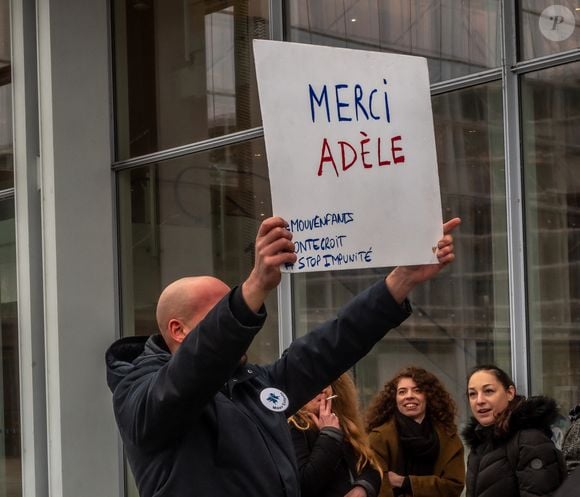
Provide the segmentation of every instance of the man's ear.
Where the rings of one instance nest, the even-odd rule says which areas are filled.
[[[170,319],[167,326],[168,335],[171,339],[173,341],[177,343],[182,343],[186,335],[184,325],[180,320],[176,319]]]

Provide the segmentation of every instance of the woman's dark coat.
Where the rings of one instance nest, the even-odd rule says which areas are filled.
[[[554,400],[543,397],[534,397],[524,401],[514,409],[510,417],[507,432],[499,434],[494,426],[483,428],[473,417],[463,432],[464,440],[471,450],[468,458],[466,484],[467,488],[467,497],[551,497],[565,477],[565,473],[562,455],[552,442],[550,426],[557,416],[557,410]]]
[[[381,479],[379,472],[367,463],[357,475],[356,467],[358,458],[351,445],[345,441],[342,434],[339,430],[330,428],[301,430],[291,425],[292,437],[296,453],[300,477],[301,497],[343,497],[353,486],[360,485],[366,490],[368,497],[375,497],[380,487]]]

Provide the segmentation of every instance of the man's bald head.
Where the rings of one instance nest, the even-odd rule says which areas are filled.
[[[162,291],[157,304],[156,317],[159,329],[171,352],[175,352],[185,337],[230,290],[226,284],[217,278],[205,276],[187,277],[177,280],[170,284]]]

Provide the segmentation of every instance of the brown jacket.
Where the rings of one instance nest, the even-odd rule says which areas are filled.
[[[450,437],[438,424],[434,423],[439,438],[440,446],[439,455],[435,463],[433,475],[423,476],[408,475],[410,479],[413,497],[459,497],[464,487],[465,474],[464,448],[458,433]],[[397,460],[399,448],[399,443],[395,421],[392,419],[382,425],[372,430],[369,436],[371,445],[383,469],[384,475],[379,497],[393,497],[393,491],[388,478],[388,472],[393,461]]]

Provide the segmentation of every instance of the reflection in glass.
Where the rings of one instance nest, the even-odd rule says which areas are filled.
[[[10,188],[14,186],[12,142],[12,105],[11,64],[10,25],[10,19],[9,2],[5,0],[0,0],[0,190]]]
[[[557,399],[563,413],[576,405],[580,398],[580,338],[578,332],[580,324],[580,72],[580,63],[574,63],[526,75],[522,81],[524,164],[526,199],[526,217],[527,259],[529,290],[529,316],[532,360],[531,367],[533,392],[547,394]]]
[[[431,82],[437,82],[500,66],[500,2],[496,0],[473,0],[469,2],[460,2],[453,0],[379,0],[375,2],[356,0],[289,0],[288,5],[287,25],[288,41],[369,50],[408,54],[427,57]]]
[[[510,360],[505,193],[501,84],[497,82],[435,97],[433,104],[444,220],[458,215],[464,221],[455,236],[455,247],[459,255],[455,263],[435,279],[416,289],[410,297],[415,314],[399,328],[389,333],[356,368],[357,381],[364,403],[401,367],[411,364],[423,367],[438,375],[459,403],[462,419],[466,417],[465,380],[467,371],[477,363],[494,362],[509,369]],[[302,335],[319,323],[335,315],[341,305],[372,282],[384,276],[386,270],[365,270],[293,275],[294,317],[297,334]]]
[[[117,141],[117,159],[124,159],[186,144],[196,141],[258,126],[261,122],[253,62],[252,38],[268,38],[268,0],[201,1],[195,0],[167,0],[157,2],[153,0],[114,0],[115,72]]]
[[[255,239],[260,221],[271,215],[271,202],[263,140],[253,140],[245,143],[122,172],[119,176],[119,202],[120,208],[122,268],[123,335],[150,334],[157,331],[155,320],[155,305],[161,289],[173,280],[189,275],[214,275],[232,286],[241,283],[253,268]],[[250,360],[257,362],[269,362],[278,356],[277,307],[275,291],[268,302],[269,317],[265,327],[255,340],[250,351]]]
[[[18,497],[22,495],[21,470],[20,428],[19,369],[16,270],[15,224],[14,217],[14,198],[0,200],[0,495],[8,497]]]
[[[580,13],[579,9],[580,5],[577,0],[560,0],[556,2],[549,0],[521,0],[520,5],[520,17],[519,44],[521,53],[524,60],[580,48]]]

